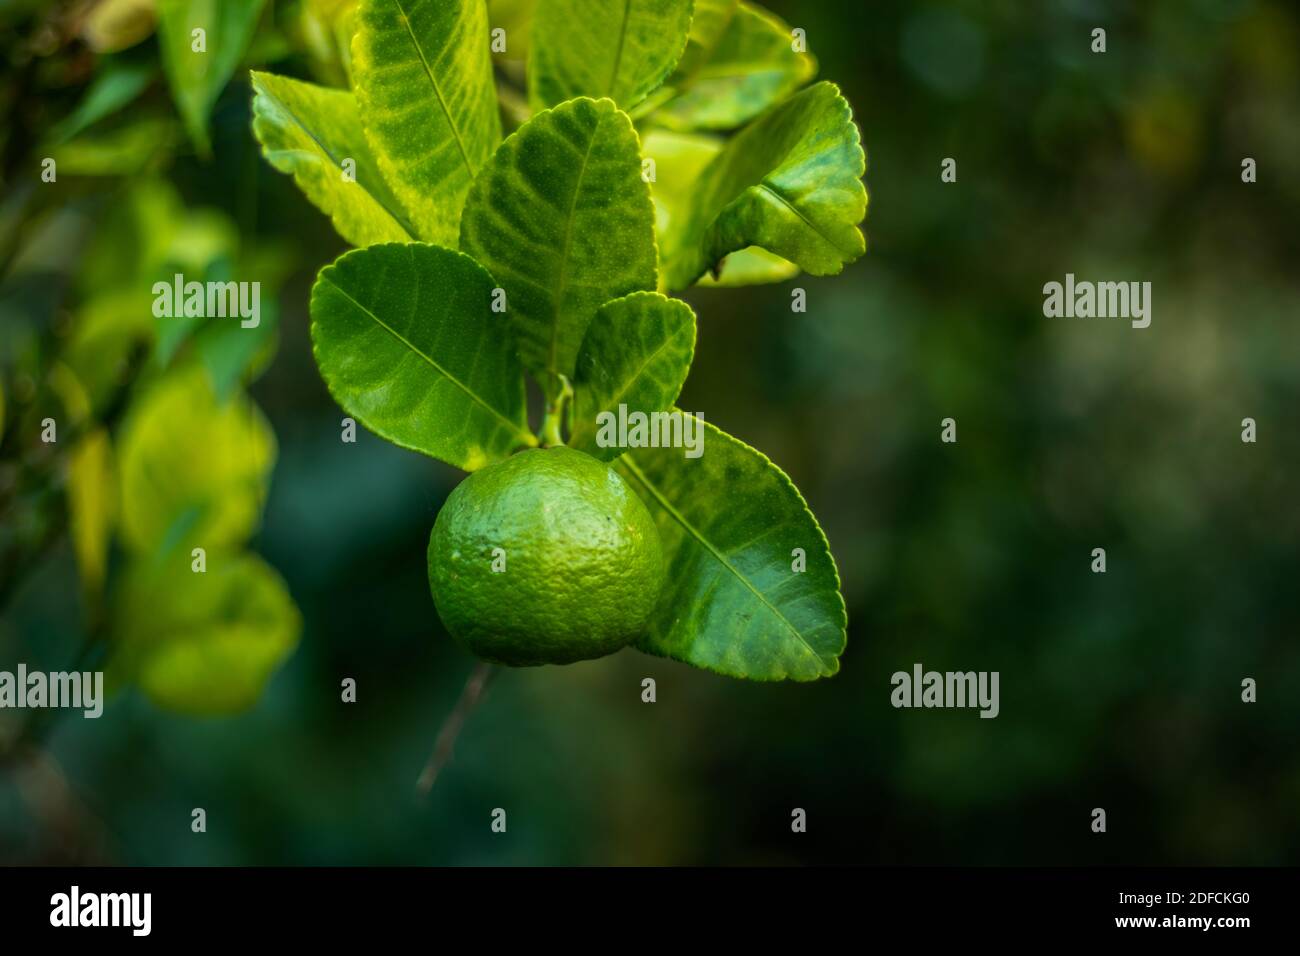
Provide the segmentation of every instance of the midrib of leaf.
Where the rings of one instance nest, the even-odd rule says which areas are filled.
[[[794,205],[788,200],[774,187],[764,180],[757,184],[757,188],[769,194],[792,213],[812,231],[830,245],[837,253],[841,251],[837,243],[810,220]]]
[[[754,585],[677,510],[649,480],[633,461],[625,456],[620,461],[654,497],[661,507],[695,539],[703,546],[754,595],[757,600],[769,609],[776,618],[782,622],[799,643],[815,660],[824,675],[833,673],[825,665],[820,654],[811,646],[799,631]]]
[[[322,276],[322,281],[326,281],[359,310],[433,368],[437,372],[464,392],[471,400],[482,407],[504,424],[516,435],[531,443],[534,438],[516,423],[507,418],[469,387],[458,379],[431,357],[425,354],[411,342],[360,303],[328,276]]]
[[[639,377],[646,369],[650,363],[674,341],[672,335],[661,343],[650,355],[645,358],[610,404],[616,409],[619,402],[623,399]]]
[[[447,105],[437,81],[426,58],[418,40],[415,36],[408,17],[400,0],[392,0],[399,11],[399,15],[433,89],[439,105],[447,120],[464,164],[472,180],[478,173],[469,158],[463,142],[459,128]]]
[[[339,159],[335,157],[325,144],[318,139],[313,132],[304,125],[294,112],[281,100],[264,87],[260,92],[276,103],[284,114],[288,115],[296,127],[300,129],[320,150],[330,161],[336,169],[343,170]],[[394,221],[409,237],[413,238],[413,234],[407,224],[373,192],[366,190],[367,193]]]
[[[563,292],[567,285],[567,278],[573,221],[579,196],[589,160],[601,123],[599,118],[590,138],[579,171],[565,224],[560,271],[557,282],[554,314],[552,318],[551,333],[547,370],[553,375],[559,374],[556,368],[560,314],[563,302]]]
[[[628,21],[630,14],[630,7],[634,0],[623,0],[623,11],[621,25],[613,65],[612,73],[606,91],[606,95],[612,98],[617,80],[625,43]]]

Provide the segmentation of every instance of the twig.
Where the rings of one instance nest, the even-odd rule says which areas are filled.
[[[417,791],[422,795],[427,795],[431,790],[439,774],[452,757],[455,744],[466,719],[482,698],[490,681],[498,671],[494,665],[479,661],[471,673],[454,708],[442,724],[432,753],[416,783]]]

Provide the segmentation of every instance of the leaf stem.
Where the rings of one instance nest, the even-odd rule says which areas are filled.
[[[452,757],[456,741],[467,718],[481,700],[491,680],[499,670],[488,662],[478,662],[469,677],[453,710],[444,721],[437,736],[433,752],[416,782],[417,791],[422,795],[427,795],[431,790],[439,774]]]
[[[544,447],[553,447],[565,444],[562,434],[562,425],[567,404],[574,394],[573,389],[567,377],[561,374],[556,374],[560,384],[560,392],[553,401],[549,404],[542,424],[540,436],[541,442]]]

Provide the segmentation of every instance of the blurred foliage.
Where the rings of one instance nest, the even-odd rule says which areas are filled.
[[[115,382],[161,383],[202,361],[193,338],[164,367],[133,269],[150,280],[205,245],[158,235],[215,211],[233,228],[232,276],[282,277],[276,361],[235,376],[271,422],[279,452],[260,527],[247,544],[278,569],[301,612],[304,640],[251,711],[220,721],[182,719],[134,693],[115,695],[100,721],[64,720],[47,737],[49,763],[0,770],[0,860],[153,863],[727,863],[837,861],[981,863],[1300,863],[1300,670],[1296,487],[1300,261],[1300,21],[1292,4],[1255,0],[1143,4],[1072,0],[1035,9],[1001,0],[876,4],[771,2],[854,104],[868,154],[868,254],[839,277],[688,294],[700,320],[696,364],[680,404],[764,450],[792,476],[818,515],[839,561],[850,618],[850,644],[837,677],[808,687],[735,683],[630,651],[586,665],[508,672],[494,683],[427,804],[404,799],[472,663],[438,630],[420,560],[435,513],[458,474],[359,432],[355,446],[339,442],[339,415],[314,369],[307,336],[306,293],[317,265],[343,250],[327,221],[256,156],[245,75],[239,71],[211,109],[212,160],[195,154],[172,104],[152,31],[113,53],[64,12],[85,4],[2,3],[0,203],[3,554],[58,524],[65,475],[32,429],[54,407],[61,451],[77,446],[64,409],[91,407],[84,435],[108,419],[111,449],[121,455]],[[36,554],[0,612],[0,667],[65,668],[86,634],[77,567],[82,531]],[[265,10],[245,63],[341,86],[347,60],[322,3],[276,3]],[[251,599],[213,608],[207,639],[156,662],[157,673],[192,680],[254,620],[276,636],[291,616],[251,553],[206,576]],[[1082,277],[1152,280],[1153,325],[1043,319],[1040,288],[1068,271]],[[889,675],[920,660],[927,668],[1000,670],[1002,715],[891,709]],[[39,159],[54,142],[85,149],[85,172],[39,183]],[[136,564],[115,547],[105,567],[110,588]],[[57,354],[88,397],[44,374]],[[76,815],[30,799],[75,791]],[[146,192],[170,192],[179,204],[135,232],[162,203]],[[509,836],[489,833],[491,808],[508,809]],[[190,835],[189,810],[208,809],[209,834]],[[1094,806],[1108,808],[1109,834],[1088,831]],[[958,420],[957,445],[937,441],[942,418]],[[1107,548],[1108,573],[1089,573],[1091,548]],[[1259,680],[1259,703],[1240,703],[1240,680]],[[1108,52],[1089,53],[1090,30],[1108,28]],[[640,703],[640,680],[658,680],[658,704]],[[794,806],[808,810],[808,833],[789,832]],[[808,313],[790,314],[793,287],[807,289]],[[957,158],[958,182],[940,183],[940,161]],[[1258,443],[1240,442],[1241,419],[1259,422]],[[1259,161],[1258,183],[1240,181],[1245,156]],[[357,680],[357,703],[340,703],[340,682]]]

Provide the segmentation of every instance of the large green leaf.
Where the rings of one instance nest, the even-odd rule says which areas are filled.
[[[270,74],[253,72],[253,129],[267,160],[277,169],[292,176],[298,186],[318,209],[329,215],[337,231],[352,245],[363,246],[383,242],[409,241],[412,237],[404,222],[400,205],[388,188],[366,140],[353,94]]]
[[[551,397],[559,393],[558,374],[572,378],[577,353],[591,318],[603,303],[635,291],[655,289],[657,272],[653,206],[647,183],[642,179],[638,139],[629,119],[610,99],[577,98],[536,115],[505,140],[468,195],[461,225],[461,249],[482,263],[507,291],[511,321],[522,361]]]
[[[657,293],[639,292],[607,303],[598,310],[588,329],[577,362],[574,385],[573,426],[569,444],[603,460],[611,460],[625,451],[621,447],[598,444],[599,414],[606,411],[618,416],[621,404],[628,415],[635,412],[649,413],[670,409],[679,395],[693,358],[695,339],[695,315],[686,303]]]
[[[655,162],[656,175],[651,187],[656,209],[657,232],[660,238],[660,269],[662,278],[665,268],[662,253],[676,244],[676,234],[686,228],[693,208],[697,179],[722,149],[723,143],[714,136],[651,130],[643,138],[643,154]],[[712,273],[700,280],[701,285],[736,286],[784,281],[799,273],[798,266],[760,248],[751,246],[728,254]]]
[[[219,95],[239,64],[250,43],[265,0],[158,0],[158,29],[162,60],[177,105],[191,139],[202,154],[209,154],[210,146],[207,125],[209,114]],[[203,31],[201,45],[195,38],[198,30]]]
[[[159,708],[192,715],[221,715],[244,711],[255,703],[271,675],[297,646],[302,618],[277,572],[253,554],[209,553],[205,572],[193,572],[188,554],[176,555],[167,560],[139,561],[128,570],[114,606],[114,655],[108,666],[109,681],[115,685],[135,682]]]
[[[363,0],[355,18],[357,30],[353,43],[352,72],[363,123],[390,188],[404,206],[420,238],[445,246],[454,246],[465,193],[502,138],[491,64],[486,9],[482,0]]]
[[[733,129],[743,125],[809,81],[816,74],[817,63],[809,53],[795,51],[791,28],[770,12],[749,3],[732,0],[697,0],[695,17],[688,46],[672,76],[666,82],[636,115],[652,112],[653,123],[676,130]]]
[[[200,368],[183,368],[166,376],[134,407],[120,442],[121,524],[126,542],[137,552],[146,554],[184,544],[186,549],[199,546],[209,550],[239,546],[246,541],[258,524],[276,451],[274,435],[258,408],[241,396],[219,405],[204,371]]]
[[[418,243],[377,245],[349,252],[321,271],[311,295],[311,334],[316,360],[326,384],[339,405],[370,430],[396,444],[435,457],[469,471],[505,457],[520,446],[537,444],[527,425],[523,376],[504,317],[492,311],[495,281],[478,263],[460,252]]]
[[[668,563],[666,589],[639,649],[731,676],[760,680],[810,680],[836,673],[846,641],[846,616],[838,574],[823,533],[791,480],[761,453],[710,425],[705,425],[703,455],[690,460],[675,448],[639,449],[626,453],[615,464],[654,514]],[[796,572],[796,549],[802,549],[807,569]]]
[[[865,240],[856,225],[865,217],[867,197],[861,178],[865,170],[865,158],[849,107],[835,86],[822,81],[790,98],[735,135],[698,177],[690,209],[683,227],[664,238],[665,284],[671,290],[683,289],[720,263],[726,255],[755,244],[815,275],[835,274],[865,251]]]
[[[685,48],[692,18],[693,0],[538,0],[531,34],[528,73],[529,98],[535,110],[545,109],[577,96],[609,97],[628,110],[661,84],[671,72]]]

